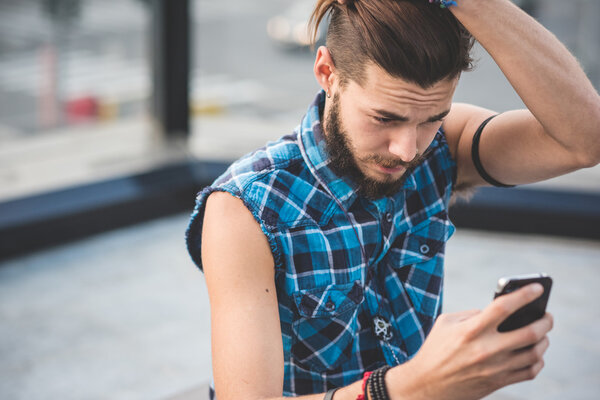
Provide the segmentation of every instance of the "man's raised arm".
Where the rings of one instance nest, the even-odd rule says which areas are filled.
[[[575,59],[557,38],[531,17],[507,0],[457,0],[458,5],[448,8],[492,56],[528,109],[503,113],[492,120],[484,129],[480,143],[480,158],[486,172],[494,179],[504,184],[524,184],[551,178],[581,168],[594,166],[600,162],[600,97]],[[448,117],[445,124],[447,134],[457,147],[455,156],[459,167],[459,185],[476,185],[485,183],[475,169],[471,159],[471,146],[473,134],[484,119],[492,115],[491,111],[467,105],[456,104]]]

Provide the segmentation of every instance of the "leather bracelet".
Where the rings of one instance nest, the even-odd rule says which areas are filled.
[[[389,366],[385,366],[378,369],[373,372],[373,373],[369,378],[367,382],[368,391],[371,393],[371,400],[390,400],[387,390],[385,382],[385,376],[387,372],[391,367]]]
[[[327,391],[323,400],[333,400],[333,397],[334,393],[340,388],[335,388],[333,389],[329,389],[331,390]]]
[[[381,376],[380,380],[381,384],[383,399],[386,400],[390,400],[389,394],[387,390],[387,387],[385,381],[385,376],[391,367],[387,366],[383,368],[382,367],[382,371],[380,375]]]
[[[484,168],[482,164],[480,159],[479,150],[480,138],[484,128],[496,115],[493,115],[482,122],[476,131],[473,137],[472,142],[471,155],[473,163],[480,176],[488,183],[496,187],[511,188],[515,185],[510,185],[504,184],[496,180],[490,176]]]
[[[377,399],[378,397],[374,383],[375,382],[376,374],[377,370],[374,370],[372,375],[368,378],[366,389],[366,393],[369,393],[370,395],[369,397],[365,397],[366,400],[370,399],[371,400]]]
[[[386,395],[385,384],[384,380],[383,379],[383,372],[380,368],[378,375],[377,373],[376,381],[378,397],[378,400],[389,400]]]

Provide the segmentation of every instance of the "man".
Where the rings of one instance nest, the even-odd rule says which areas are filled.
[[[495,300],[486,309],[439,315],[441,308],[444,245],[454,231],[446,210],[453,193],[488,184],[503,186],[536,182],[600,162],[600,98],[573,57],[555,37],[507,0],[457,0],[457,4],[424,0],[318,0],[313,17],[317,21],[331,11],[326,47],[318,48],[313,74],[323,89],[292,136],[287,136],[237,161],[214,184],[199,195],[187,236],[189,253],[205,273],[211,304],[213,373],[218,399],[269,399],[301,395],[303,399],[353,400],[365,395],[371,399],[478,399],[505,385],[534,378],[541,369],[553,318],[549,314],[526,327],[503,334],[496,327],[511,313],[540,295],[541,288],[535,284]],[[451,104],[460,73],[469,68],[471,40],[465,27],[493,57],[528,108],[496,115],[492,111],[466,104]]]

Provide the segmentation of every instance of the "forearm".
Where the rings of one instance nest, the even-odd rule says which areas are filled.
[[[549,135],[566,149],[582,156],[583,161],[593,165],[600,161],[600,97],[576,60],[556,37],[531,17],[507,0],[459,0],[458,6],[450,8],[454,14],[492,56],[518,94],[543,128],[545,133]]]
[[[356,400],[357,396],[362,392],[362,381],[358,381],[346,386],[341,388],[336,391],[334,395],[334,400]],[[318,393],[320,394],[315,394],[296,397],[293,399],[302,400],[323,400],[325,393]],[[266,398],[261,398],[261,400],[283,400],[288,399],[285,397],[270,397]]]
[[[413,363],[409,362],[396,366],[388,370],[385,376],[385,385],[391,400],[397,399],[410,400],[426,399],[427,397],[423,390],[424,383],[419,378],[416,374],[412,373],[410,364]],[[363,393],[363,384],[361,380],[337,390],[334,395],[334,400],[356,400],[359,395]],[[295,397],[297,400],[323,400],[325,393]],[[262,400],[284,400],[284,397],[270,398]],[[366,400],[372,400],[369,392]]]
[[[391,368],[385,376],[386,391],[387,390],[391,400],[398,398],[405,400],[414,399],[425,399],[423,392],[423,383],[418,379],[416,375],[411,373],[410,362]],[[363,394],[363,382],[360,380],[341,388],[336,391],[334,395],[334,400],[356,400],[360,394]],[[323,400],[326,393],[315,394],[296,397],[293,398],[300,400]],[[285,400],[287,397],[269,397],[265,398],[261,397],[260,400]],[[365,400],[372,400],[370,393]]]

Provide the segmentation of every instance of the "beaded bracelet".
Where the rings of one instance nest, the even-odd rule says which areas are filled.
[[[385,376],[388,371],[391,367],[389,366],[384,366],[374,371],[368,379],[367,384],[368,391],[371,395],[371,399],[376,400],[390,400],[389,396],[385,382]]]
[[[440,8],[447,8],[453,6],[457,6],[457,2],[454,0],[429,0],[429,2],[435,4],[439,5]]]

